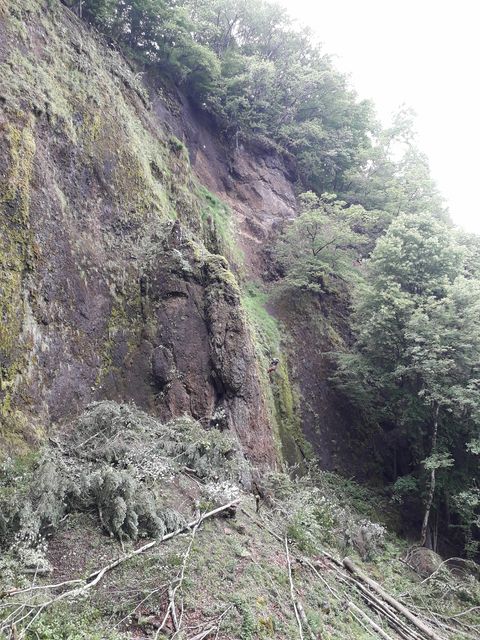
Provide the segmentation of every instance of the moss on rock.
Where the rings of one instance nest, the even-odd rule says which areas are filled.
[[[310,447],[305,441],[301,429],[298,408],[298,399],[289,378],[287,359],[282,341],[280,328],[276,319],[269,314],[265,306],[268,297],[257,288],[251,284],[243,294],[242,301],[246,311],[259,365],[259,376],[270,413],[270,419],[275,428],[277,440],[277,445],[281,453],[280,457],[290,465],[303,465],[305,457],[310,457]],[[271,379],[267,373],[270,361],[275,357],[279,359],[279,364]]]
[[[23,283],[27,273],[33,269],[35,260],[35,249],[30,228],[30,186],[32,178],[33,164],[36,149],[33,126],[33,118],[20,112],[9,121],[0,124],[0,138],[5,142],[8,152],[3,159],[4,165],[0,182],[0,207],[3,222],[0,228],[0,412],[5,427],[6,421],[17,426],[12,431],[23,431],[22,420],[12,406],[12,398],[18,379],[27,365],[26,358],[30,344],[28,336],[22,335],[25,307]]]

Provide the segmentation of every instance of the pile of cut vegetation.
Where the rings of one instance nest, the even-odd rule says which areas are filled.
[[[398,540],[378,518],[390,508],[385,498],[340,477],[312,469],[300,478],[277,472],[262,472],[249,466],[231,433],[205,429],[187,417],[164,424],[131,406],[105,402],[92,404],[82,416],[53,435],[43,451],[34,458],[4,461],[0,473],[0,638],[87,640],[103,639],[252,640],[256,638],[362,639],[371,637],[444,640],[479,637],[480,585],[475,565],[464,562],[439,564],[434,572],[422,577],[406,566],[408,545]]]
[[[121,543],[147,536],[158,537],[176,529],[184,520],[183,515],[170,507],[159,489],[161,481],[172,481],[179,472],[190,473],[205,481],[231,481],[240,486],[249,482],[249,469],[234,440],[229,434],[214,430],[207,431],[191,419],[186,417],[164,424],[131,406],[107,402],[91,404],[80,418],[50,438],[48,445],[35,457],[19,460],[6,459],[0,470],[0,545],[7,550],[2,563],[8,564],[7,558],[17,561],[26,569],[46,572],[48,568],[45,559],[46,542],[65,519],[74,513],[86,513],[96,517],[103,530]]]

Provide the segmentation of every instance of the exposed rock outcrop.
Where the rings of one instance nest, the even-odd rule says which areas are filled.
[[[277,278],[271,245],[281,227],[296,214],[294,163],[269,145],[227,145],[213,122],[177,92],[159,88],[159,78],[139,77],[124,59],[59,3],[44,13],[41,0],[27,0],[20,7],[9,1],[1,19],[0,164],[0,307],[3,322],[0,331],[0,397],[3,440],[16,447],[39,430],[74,417],[92,400],[132,401],[165,420],[187,412],[206,425],[235,429],[250,457],[273,464],[279,436],[287,459],[295,463],[303,454],[296,450],[300,428],[296,412],[299,406],[304,430],[327,469],[339,467],[334,452],[349,429],[349,418],[328,381],[330,370],[325,354],[331,348],[310,323],[296,320],[295,309],[270,308],[288,330],[286,344],[254,345],[231,268],[257,284]],[[233,212],[229,239],[240,259],[225,252],[208,211],[200,184],[218,196]],[[282,379],[272,386],[262,369],[282,350]],[[231,264],[205,250],[225,253]],[[299,392],[292,391],[290,379],[296,383]]]
[[[235,430],[247,454],[258,462],[274,464],[275,446],[257,372],[257,366],[235,279],[224,257],[211,255],[202,245],[203,225],[198,181],[192,173],[185,146],[169,132],[155,110],[150,108],[146,90],[119,55],[110,50],[64,7],[56,5],[47,19],[40,2],[33,0],[20,7],[10,1],[0,20],[8,47],[1,46],[0,187],[0,308],[2,316],[0,343],[2,443],[16,446],[36,430],[73,417],[94,399],[110,398],[134,402],[164,419],[188,413],[205,423]]]

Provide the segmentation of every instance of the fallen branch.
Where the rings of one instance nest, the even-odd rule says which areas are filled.
[[[25,615],[19,620],[12,620],[7,624],[4,623],[0,629],[0,634],[34,614],[25,628],[20,634],[19,639],[23,638],[27,629],[31,626],[32,622],[47,608],[67,598],[73,598],[80,595],[83,595],[98,584],[106,574],[118,566],[156,546],[192,529],[199,526],[206,520],[225,511],[234,506],[238,505],[241,499],[235,499],[229,503],[221,506],[211,511],[206,513],[199,518],[172,532],[167,534],[160,539],[154,540],[123,556],[103,567],[91,573],[86,580],[76,581],[69,581],[61,584],[69,584],[80,582],[81,586],[66,591],[32,608],[29,613]],[[53,589],[56,585],[46,585],[44,589]]]
[[[359,616],[373,629],[377,632],[376,633],[386,640],[392,640],[391,636],[390,636],[376,623],[360,608],[356,604],[351,601],[347,603],[348,608],[355,612]]]
[[[439,573],[442,568],[446,566],[449,570],[448,563],[457,562],[463,563],[470,567],[475,569],[478,573],[478,567],[475,562],[457,557],[451,557],[442,561],[436,569],[428,576],[415,585],[415,589],[426,583],[431,580]],[[415,570],[412,565],[405,561],[403,561],[407,566]],[[408,591],[401,594],[401,598],[402,597],[411,593]]]
[[[387,619],[389,626],[393,628],[404,640],[422,640],[417,631],[408,627],[408,625],[398,616],[393,608],[388,604],[380,599],[364,586],[358,579],[351,575],[343,572],[340,568],[335,565],[333,569],[338,573],[340,581],[344,582],[348,586],[349,581],[358,590],[368,607]]]
[[[221,624],[223,619],[227,614],[234,606],[233,604],[227,607],[217,618],[212,621],[209,621],[210,626],[215,621],[215,625],[207,628],[188,639],[191,640],[202,640],[215,632],[215,640],[217,640],[219,633]]]
[[[425,609],[429,615],[426,615],[423,608],[413,604],[412,610],[416,612],[418,616],[422,616],[424,620],[440,627],[444,630],[454,633],[456,636],[460,635],[465,638],[468,638],[472,640],[478,640],[478,627],[473,626],[458,620],[452,619],[458,626],[454,627],[441,621],[443,620],[449,621],[451,618],[437,612],[434,612],[427,608]],[[473,631],[477,634],[474,636],[461,628],[459,627],[465,627],[468,631]]]
[[[269,533],[276,539],[283,544],[285,542],[284,541],[281,537],[262,522],[261,522],[245,509],[241,506],[240,511],[255,523],[259,527],[264,529]]]
[[[176,530],[164,536],[160,539],[152,541],[116,560],[102,568],[91,573],[86,580],[88,588],[98,583],[105,574],[124,562],[170,539],[188,531],[199,525],[204,521],[238,504],[241,499],[237,499],[227,504],[208,512],[199,518]]]
[[[177,611],[175,599],[178,590],[182,587],[184,579],[187,564],[197,530],[201,521],[201,517],[200,517],[197,524],[192,528],[192,536],[186,551],[183,557],[182,565],[180,573],[177,578],[175,587],[170,586],[169,591],[169,603],[166,616],[162,624],[158,629],[155,636],[155,640],[159,637],[159,634],[165,623],[169,612],[171,616],[175,632],[172,639],[176,637],[180,630],[182,623],[184,610],[182,601],[180,616],[177,615]]]
[[[480,610],[480,606],[474,606],[470,608],[459,613],[453,614],[447,617],[453,619],[461,617],[470,613],[474,611],[478,611]]]
[[[343,571],[344,565],[336,558],[324,550],[322,550],[322,554],[331,562],[341,581],[348,585],[347,580],[359,591],[369,607],[375,610],[387,619],[391,627],[405,640],[422,640],[415,630],[409,629],[406,623],[385,603],[376,597],[355,578],[351,575]],[[314,565],[308,558],[294,555],[299,563],[307,565],[322,582],[334,597],[339,601],[345,600],[323,577]],[[241,512],[254,522],[256,525],[265,530],[276,539],[283,543],[283,539],[263,522],[259,521],[253,514],[249,513],[245,508],[241,507]],[[352,612],[352,615],[363,628],[368,629],[362,619]]]
[[[297,597],[296,604],[298,614],[302,623],[304,627],[308,632],[308,634],[311,640],[317,640],[311,628],[301,601]]]
[[[292,575],[292,571],[288,543],[287,537],[286,536],[284,542],[285,546],[286,554],[288,568],[288,572],[290,587],[291,598],[299,630],[299,636],[301,640],[305,639],[304,638],[303,633],[302,623],[297,607],[295,594]]]
[[[0,599],[7,598],[16,595],[22,594],[36,590],[49,590],[72,584],[84,583],[86,581],[83,579],[74,579],[50,585],[35,585],[22,589],[13,588],[13,589],[6,591],[0,593]]]
[[[354,565],[352,561],[348,558],[344,558],[343,564],[351,573],[355,575],[377,593],[386,602],[399,612],[413,624],[419,630],[432,640],[442,640],[442,638],[437,634],[427,625],[414,615],[403,605],[389,594],[376,582],[370,578]]]
[[[349,588],[354,587],[359,591],[367,606],[386,618],[389,624],[395,631],[399,635],[405,640],[422,640],[415,630],[410,629],[388,604],[382,601],[364,586],[363,586],[359,580],[343,571],[343,565],[337,561],[333,563],[333,570],[337,573],[339,581],[344,584]],[[306,558],[302,558],[301,562],[305,563],[325,585],[338,601],[342,599],[336,590],[331,587],[316,568],[315,564],[319,565],[318,562],[312,563]],[[352,613],[357,621],[361,623],[357,616]]]
[[[168,587],[168,584],[164,584],[159,587],[149,592],[135,607],[115,624],[113,628],[119,627],[122,623],[133,615],[134,615],[137,610],[148,600],[154,595],[164,590]]]

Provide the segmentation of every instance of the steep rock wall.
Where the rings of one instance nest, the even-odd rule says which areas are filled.
[[[318,297],[300,293],[293,297],[288,295],[278,296],[269,305],[271,313],[280,320],[288,338],[286,346],[288,353],[292,381],[301,392],[297,408],[303,433],[322,469],[334,471],[361,481],[378,477],[378,470],[375,466],[379,461],[376,450],[380,444],[370,429],[365,429],[356,410],[342,393],[333,384],[332,379],[335,369],[332,353],[343,349],[349,337],[348,310],[348,301],[339,297]]]
[[[273,381],[264,376],[267,397],[280,434],[283,458],[294,465],[313,452],[323,468],[362,478],[369,474],[363,451],[369,450],[369,464],[375,462],[375,442],[365,441],[356,413],[330,380],[334,370],[331,352],[341,347],[348,335],[348,301],[329,296],[322,300],[317,295],[297,295],[265,296],[258,315],[258,300],[253,306],[257,312],[254,321],[263,369],[268,367],[269,357],[279,357],[281,362]],[[275,268],[274,245],[279,232],[286,223],[297,215],[295,189],[297,176],[292,161],[270,148],[258,146],[229,145],[221,142],[216,128],[205,115],[194,109],[182,96],[174,94],[178,109],[173,113],[165,107],[165,98],[152,92],[153,103],[156,114],[174,134],[183,139],[189,151],[192,167],[203,183],[229,205],[234,215],[236,239],[244,255],[244,279],[267,292],[275,291]],[[303,438],[312,446],[306,447]]]
[[[235,430],[248,455],[258,462],[273,464],[277,453],[257,372],[257,365],[235,279],[223,257],[213,256],[203,248],[202,198],[183,143],[166,132],[135,73],[65,8],[38,0],[8,1],[0,14],[1,115],[0,120],[0,306],[2,317],[0,337],[0,405],[2,445],[15,447],[49,425],[73,417],[95,398],[130,400],[166,419],[187,412],[205,423]]]
[[[40,428],[71,418],[93,399],[130,400],[165,419],[187,412],[206,424],[235,429],[252,459],[272,463],[276,456],[275,438],[281,437],[284,458],[298,462],[300,424],[325,468],[346,468],[340,461],[352,420],[328,380],[331,371],[325,353],[332,349],[327,330],[317,333],[315,319],[325,313],[320,307],[298,314],[294,305],[271,305],[268,310],[282,322],[268,337],[264,327],[274,320],[253,304],[255,318],[244,314],[238,288],[227,264],[205,252],[204,243],[214,252],[222,251],[214,237],[200,183],[223,200],[233,213],[232,239],[243,258],[230,262],[245,284],[268,285],[275,277],[272,244],[281,226],[296,215],[294,163],[270,146],[227,145],[214,123],[173,88],[168,92],[157,77],[142,77],[61,5],[38,0],[9,1],[0,13],[1,115],[0,120],[0,259],[1,265],[0,392],[3,441],[18,445]],[[278,382],[272,385],[265,372],[270,357],[281,355]]]

